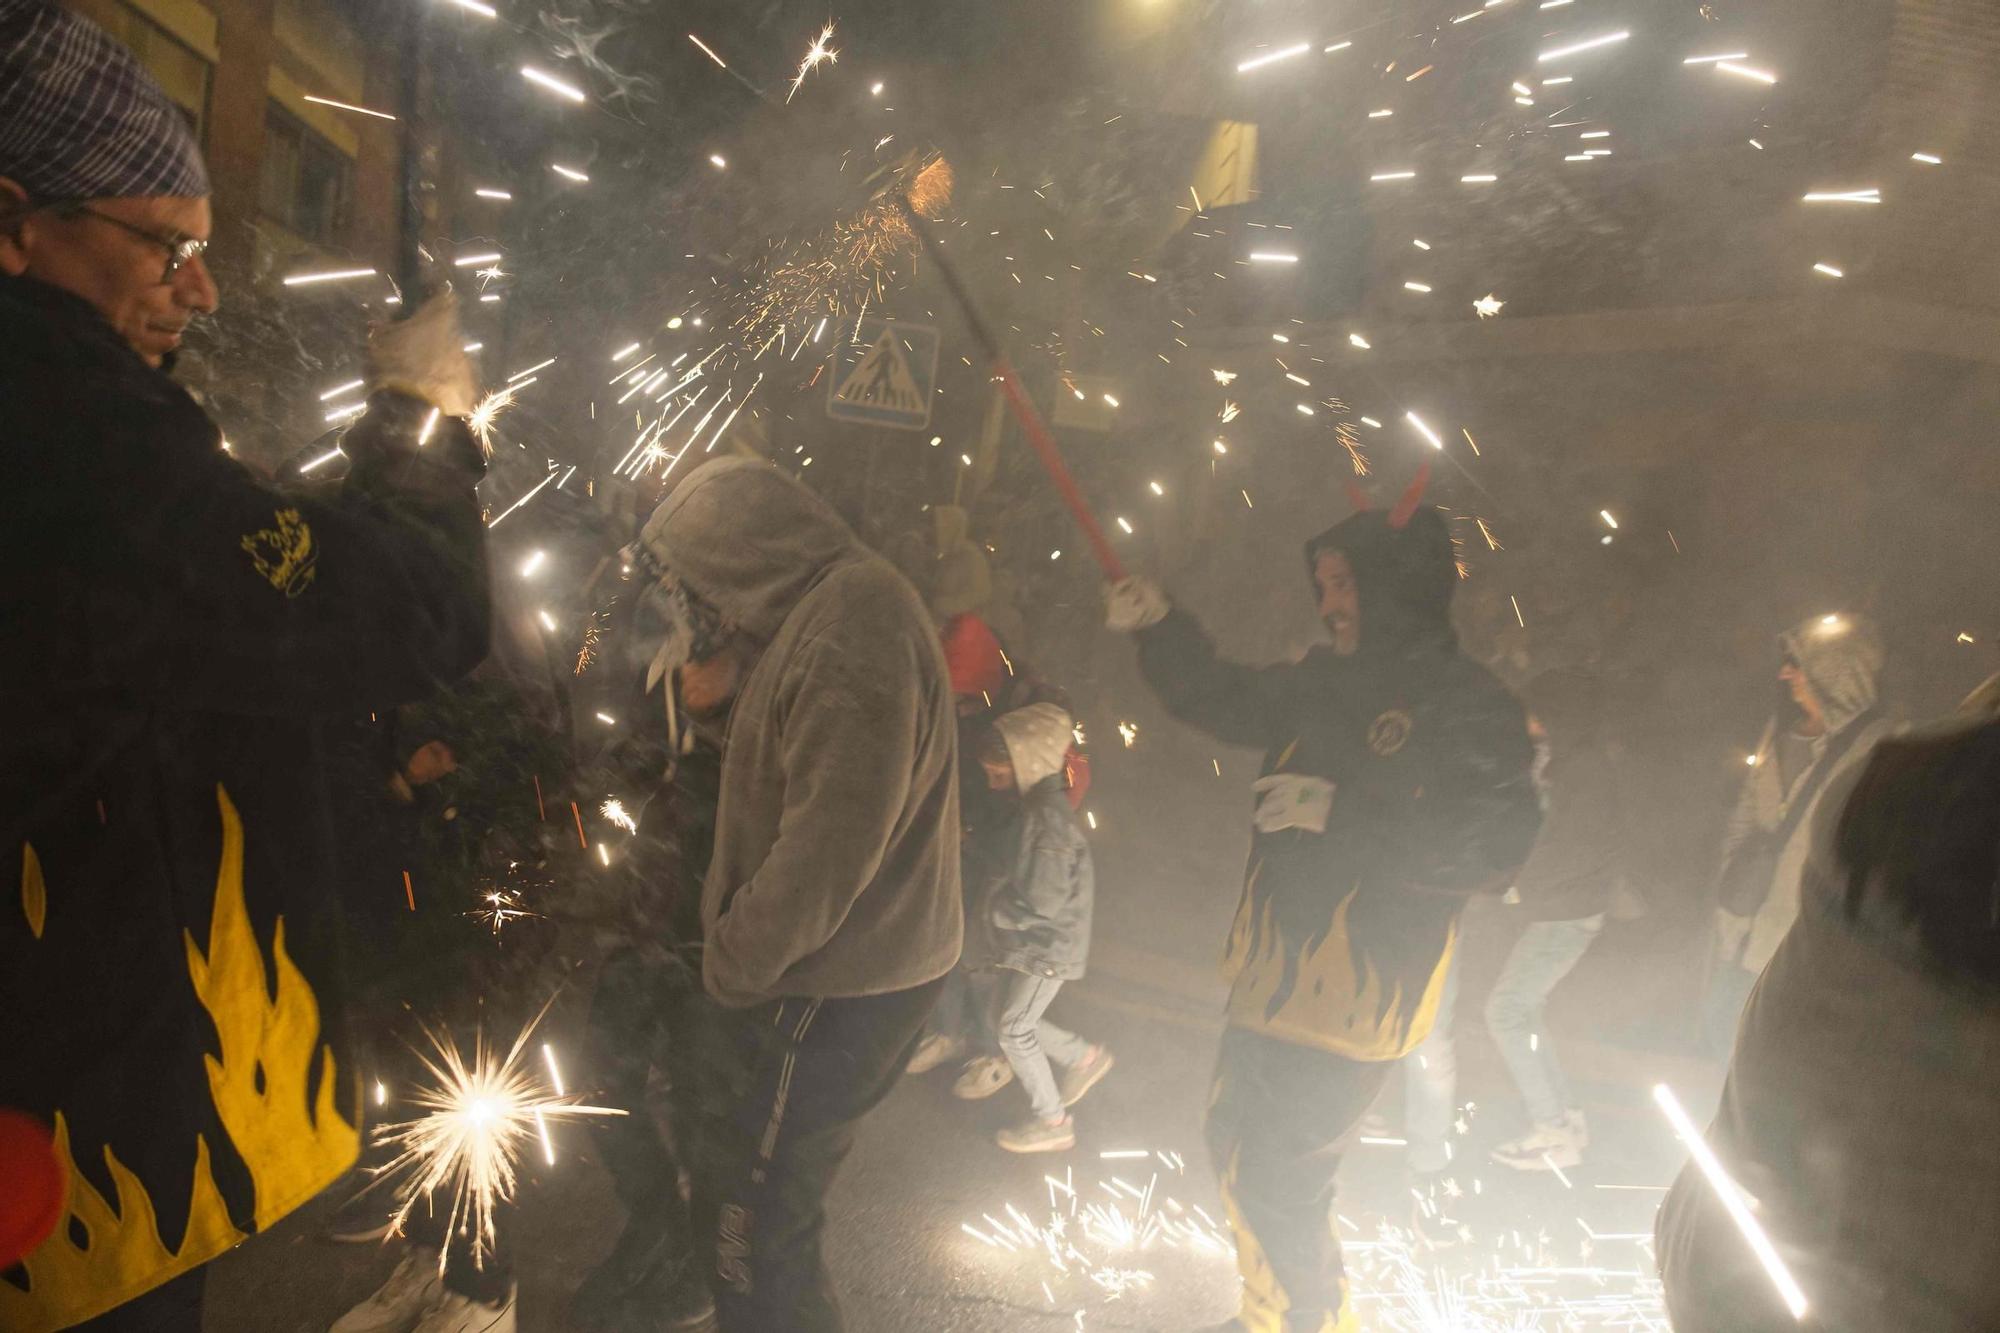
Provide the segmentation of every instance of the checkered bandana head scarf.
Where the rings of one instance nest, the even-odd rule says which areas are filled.
[[[0,175],[16,181],[35,203],[119,197],[206,197],[211,191],[204,162],[186,119],[130,51],[96,25],[46,0],[0,0]]]

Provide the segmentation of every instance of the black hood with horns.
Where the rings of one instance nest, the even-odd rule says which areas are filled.
[[[1450,605],[1458,578],[1455,551],[1446,519],[1434,506],[1418,506],[1403,526],[1395,527],[1391,512],[1369,509],[1357,512],[1307,542],[1303,554],[1310,583],[1319,553],[1336,550],[1346,555],[1358,586],[1360,606],[1359,656],[1401,656],[1428,647],[1455,648],[1456,637],[1450,621]]]

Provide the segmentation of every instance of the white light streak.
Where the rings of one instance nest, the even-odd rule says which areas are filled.
[[[1748,52],[1731,52],[1729,53],[1691,56],[1684,59],[1682,64],[1690,66],[1707,63],[1717,63],[1727,61],[1739,61],[1748,59]]]
[[[1614,516],[1607,510],[1600,510],[1600,516],[1607,526],[1616,530],[1619,526]]]
[[[1881,202],[1879,187],[1868,187],[1850,191],[1823,191],[1809,192],[1802,196],[1802,202],[1815,203],[1844,203],[1877,204]]]
[[[433,407],[427,417],[424,424],[419,433],[417,443],[419,447],[426,445],[431,437],[441,417],[441,408]]]
[[[1273,341],[1287,344],[1291,341],[1288,336],[1278,333],[1273,333],[1271,336]]]
[[[1936,155],[1924,152],[1916,152],[1911,154],[1911,160],[1930,165],[1938,165],[1942,164],[1942,158]]]
[[[1490,183],[1498,181],[1497,174],[1474,174],[1460,176],[1461,183]]]
[[[496,10],[476,0],[451,0],[459,7],[489,19],[497,18]]]
[[[1436,432],[1425,422],[1413,412],[1406,412],[1406,419],[1427,441],[1435,449],[1441,451],[1443,447],[1443,442]]]
[[[582,90],[532,66],[522,66],[519,72],[525,79],[576,103],[583,103],[588,99]]]
[[[366,380],[356,379],[328,390],[319,395],[319,401],[324,402],[352,391],[363,386]]]
[[[1368,114],[1368,118],[1373,119],[1393,117],[1394,113],[1393,109],[1384,108],[1372,111]]]
[[[462,349],[467,354],[483,350],[483,342],[478,342],[467,343]]]
[[[470,267],[499,262],[503,256],[497,252],[484,252],[457,258],[453,261],[454,267]]]
[[[711,164],[718,169],[726,169],[727,165],[726,159],[721,154],[710,154],[708,160]]]
[[[1805,1296],[1756,1218],[1751,1214],[1742,1190],[1730,1177],[1666,1083],[1654,1085],[1653,1098],[1679,1136],[1772,1281],[1796,1321],[1804,1319],[1808,1306]]]
[[[1247,257],[1251,262],[1266,263],[1296,264],[1299,260],[1298,255],[1279,252],[1259,252],[1250,252]]]
[[[373,276],[378,272],[372,268],[359,269],[331,270],[293,274],[282,279],[283,285],[294,286],[358,279]]]
[[[1541,84],[1544,88],[1569,84],[1574,81],[1573,76],[1563,75],[1542,80]]]
[[[1402,170],[1371,174],[1369,180],[1373,182],[1414,179],[1417,173],[1413,170]]]
[[[300,94],[303,101],[394,122],[398,118],[392,114],[312,95]]]
[[[1420,238],[1413,238],[1412,242],[1415,247],[1427,251],[1433,248],[1428,242]]]
[[[1382,429],[1382,423],[1372,417],[1366,416],[1362,416],[1358,418],[1361,423],[1375,429]]]
[[[1834,266],[1822,262],[1813,264],[1814,271],[1833,278],[1844,278],[1844,271]]]
[[[1126,518],[1120,516],[1116,518],[1117,525],[1128,535],[1133,534],[1134,530],[1132,526]]]
[[[512,201],[512,196],[510,192],[492,188],[477,188],[474,192],[477,197],[493,200],[504,201]]]
[[[1157,481],[1151,481],[1148,486],[1156,496],[1163,496],[1165,492],[1161,483]]]
[[[884,89],[884,82],[878,81],[871,85],[870,90],[871,96],[880,96]]]
[[[316,469],[335,458],[342,456],[342,452],[338,447],[302,465],[299,470],[302,475]]]
[[[1306,53],[1310,50],[1310,44],[1302,42],[1265,55],[1252,58],[1238,64],[1236,70],[1240,73],[1247,72],[1289,58]]]
[[[1621,31],[1603,35],[1564,47],[1540,53],[1537,57],[1538,63],[1550,61],[1593,50],[1624,41],[1630,36],[1629,31]]]
[[[1776,75],[1768,71],[1762,70],[1728,61],[1715,63],[1714,69],[1768,85],[1774,85],[1778,80]]]
[[[547,610],[543,609],[536,612],[538,618],[546,630],[553,632],[557,630],[557,623]]]
[[[1430,293],[1433,289],[1428,285],[1414,281],[1406,281],[1402,286],[1407,290],[1419,293]]]
[[[728,69],[726,62],[711,48],[696,35],[688,33],[689,40],[721,68]]]
[[[610,359],[615,363],[622,361],[636,352],[641,348],[642,344],[638,342],[634,342],[612,355]]]
[[[507,382],[511,383],[522,380],[540,370],[552,365],[558,358],[552,357],[542,362],[513,374],[507,377]]]
[[[1296,410],[1303,415],[1310,416],[1315,415],[1314,409],[1311,405],[1303,403],[1296,404]]]
[[[327,414],[325,420],[329,423],[340,421],[364,413],[368,404],[364,401],[342,406]]]
[[[1368,340],[1358,333],[1351,333],[1348,337],[1349,344],[1362,350],[1371,350],[1371,345]]]
[[[606,725],[616,725],[616,721],[615,716],[600,711],[595,713],[598,720]]]
[[[1330,54],[1350,48],[1354,44],[1350,41],[1342,41],[1325,47],[1322,53]]]
[[[802,61],[785,99],[786,105],[790,102],[810,72],[821,63],[837,63],[838,52],[827,46],[835,31],[834,23],[829,21],[811,44]]]
[[[1579,133],[1579,138],[1583,140],[1590,140],[1606,138],[1610,137],[1611,132],[1608,130],[1596,130]]]
[[[551,163],[550,166],[552,170],[570,180],[586,184],[590,179],[587,174],[567,166],[559,164]]]
[[[1227,455],[1229,451],[1225,440],[1218,438],[1213,441],[1214,451],[1219,455]]]
[[[546,561],[547,555],[546,551],[537,549],[525,560],[520,568],[520,575],[524,578],[531,577]]]

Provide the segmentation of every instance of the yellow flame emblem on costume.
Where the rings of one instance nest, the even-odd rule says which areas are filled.
[[[222,1056],[204,1055],[212,1098],[220,1120],[253,1181],[255,1226],[262,1230],[336,1179],[358,1154],[359,1133],[338,1111],[333,1052],[319,1042],[319,1012],[314,992],[285,949],[283,917],[277,921],[269,958],[276,994],[267,987],[266,958],[248,914],[244,889],[244,836],[241,820],[226,791],[217,786],[223,840],[205,953],[183,932],[193,990],[215,1024]],[[219,1255],[244,1239],[211,1173],[209,1144],[196,1133],[187,1225],[177,1248],[169,1249],[160,1235],[154,1204],[145,1184],[105,1145],[104,1163],[114,1185],[115,1206],[74,1168],[67,1117],[59,1109],[54,1115],[56,1148],[70,1182],[65,1214],[50,1237],[24,1260],[27,1289],[0,1279],[0,1327],[15,1333],[60,1329],[115,1307]],[[39,938],[46,893],[40,862],[31,850],[24,855],[23,899]],[[308,1076],[317,1058],[322,1073],[315,1103],[307,1106]]]
[[[279,916],[271,948],[277,985],[275,997],[265,991],[265,958],[248,917],[243,890],[243,832],[240,817],[225,791],[217,786],[224,835],[206,957],[189,934],[186,939],[189,968],[197,995],[214,1020],[222,1057],[204,1056],[217,1113],[256,1183],[256,1226],[267,1227],[313,1194],[359,1153],[359,1133],[338,1112],[335,1062],[330,1048],[318,1047],[321,1071],[316,1107],[307,1108],[307,1085],[320,1030],[315,994],[285,950],[285,921]]]

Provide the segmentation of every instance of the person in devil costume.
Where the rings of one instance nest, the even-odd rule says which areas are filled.
[[[1461,652],[1448,613],[1458,573],[1444,516],[1421,503],[1425,470],[1391,512],[1359,511],[1306,544],[1304,561],[1330,641],[1297,662],[1258,668],[1225,661],[1195,620],[1146,579],[1125,579],[1110,590],[1109,625],[1137,636],[1141,671],[1171,714],[1225,742],[1263,749],[1247,878],[1225,953],[1231,988],[1207,1121],[1207,1136],[1224,1194],[1244,1280],[1240,1313],[1218,1330],[1346,1332],[1356,1328],[1331,1213],[1340,1152],[1393,1068],[1430,1031],[1468,897],[1504,891],[1531,848],[1541,820],[1532,780],[1533,751],[1522,706],[1494,676]]]

